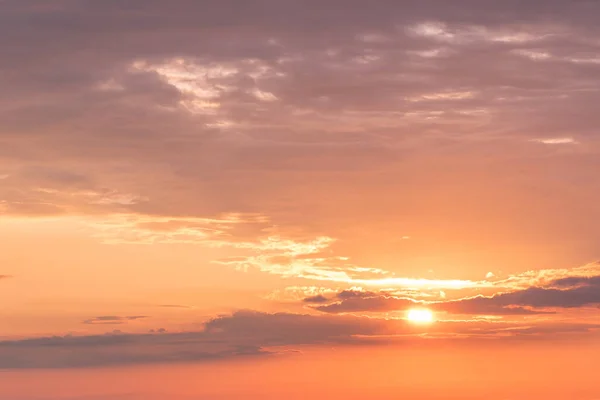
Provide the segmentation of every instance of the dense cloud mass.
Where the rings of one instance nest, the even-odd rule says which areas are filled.
[[[240,311],[233,314],[220,316],[208,321],[202,331],[192,332],[169,333],[164,330],[147,334],[128,334],[117,331],[108,334],[89,336],[60,336],[7,341],[0,342],[0,369],[99,367],[103,366],[181,362],[197,362],[244,356],[261,356],[294,350],[294,346],[313,345],[346,346],[382,343],[395,343],[399,345],[425,337],[443,340],[465,337],[485,337],[502,339],[535,337],[542,333],[551,337],[562,334],[577,334],[588,333],[600,328],[599,324],[542,324],[536,327],[506,323],[474,322],[468,326],[450,322],[423,328],[412,326],[401,320],[336,316],[318,316],[283,313],[270,314],[252,311]]]
[[[398,178],[418,192],[422,190],[406,173],[426,161],[434,167],[474,149],[480,153],[509,148],[518,158],[531,151],[541,156],[553,150],[533,142],[586,144],[586,151],[570,149],[560,155],[561,162],[597,166],[597,116],[598,44],[589,39],[599,34],[593,15],[599,11],[597,2],[548,1],[534,7],[514,2],[464,1],[451,5],[444,1],[407,2],[385,1],[372,8],[361,2],[259,1],[252,4],[231,0],[208,5],[180,0],[169,6],[159,2],[54,2],[52,6],[36,1],[7,1],[2,4],[0,68],[2,72],[0,173],[4,177],[0,195],[4,212],[11,215],[49,215],[69,213],[131,212],[156,215],[213,215],[224,212],[266,212],[284,222],[297,224],[290,215],[277,215],[273,196],[285,199],[293,193],[298,208],[312,205],[309,194],[324,202],[311,212],[332,212],[326,199],[336,203],[349,192],[338,184],[351,175],[356,184],[366,185],[375,172]],[[485,193],[474,175],[471,193]],[[407,159],[414,150],[423,152],[422,161]],[[393,193],[393,187],[376,189],[375,196]],[[581,175],[593,191],[597,183]],[[433,183],[435,177],[427,174],[420,178]],[[156,191],[156,182],[171,190]],[[403,207],[415,207],[404,199]]]
[[[263,347],[292,345],[325,344],[350,344],[368,340],[353,336],[374,336],[392,333],[401,329],[401,324],[390,324],[383,320],[366,320],[350,317],[318,317],[285,313],[271,314],[248,311],[241,311],[234,314],[215,318],[207,322],[204,331],[176,333],[126,334],[119,332],[104,335],[88,336],[61,336],[0,342],[0,368],[61,368],[171,362],[200,361],[246,355],[261,355],[270,353]]]
[[[593,17],[600,9],[595,1],[533,3],[480,1],[381,1],[374,7],[358,1],[257,1],[252,3],[230,0],[217,3],[134,1],[123,3],[60,0],[51,5],[36,1],[3,1],[0,19],[0,122],[0,214],[11,217],[77,216],[115,217],[94,230],[110,243],[201,243],[230,242],[259,243],[276,225],[279,236],[306,241],[324,237],[339,241],[347,250],[363,240],[358,232],[377,229],[421,235],[423,241],[447,241],[460,226],[462,239],[485,250],[490,243],[510,248],[527,241],[545,240],[547,247],[558,248],[570,231],[586,255],[592,253],[599,238],[594,222],[600,211],[594,199],[600,188],[594,172],[600,167],[598,154],[599,46],[592,38],[600,33]],[[281,250],[272,258],[228,259],[228,265],[286,275],[301,269],[303,277],[344,280],[373,275],[332,257],[297,261],[298,256]],[[235,215],[249,224],[246,229],[233,228],[228,216]],[[380,244],[400,258],[394,238]],[[565,197],[548,199],[547,193],[560,191]],[[517,225],[506,226],[507,217]],[[486,220],[484,236],[480,222]]]

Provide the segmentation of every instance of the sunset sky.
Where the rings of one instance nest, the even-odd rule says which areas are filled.
[[[200,0],[0,0],[0,400],[194,400],[215,399],[600,400],[600,63],[600,1],[590,0]]]

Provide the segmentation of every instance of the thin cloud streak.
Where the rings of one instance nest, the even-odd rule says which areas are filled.
[[[553,138],[533,139],[532,141],[550,145],[571,144],[578,144],[578,142],[574,139],[569,137],[566,137],[562,138]]]
[[[124,324],[128,322],[148,318],[148,316],[99,316],[83,321],[83,324],[96,325],[113,325]]]

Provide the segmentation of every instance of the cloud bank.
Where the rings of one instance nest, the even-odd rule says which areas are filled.
[[[452,322],[435,324],[427,328],[412,326],[401,320],[394,320],[345,316],[319,316],[283,313],[270,314],[252,311],[241,311],[228,315],[219,316],[206,322],[203,331],[171,333],[159,329],[158,333],[142,334],[129,334],[118,332],[103,335],[85,336],[61,336],[5,341],[0,342],[0,369],[57,368],[75,368],[138,364],[200,362],[246,356],[265,356],[289,351],[305,345],[347,346],[383,343],[400,345],[426,337],[443,340],[486,337],[499,339],[537,337],[541,335],[550,338],[563,334],[588,334],[600,328],[599,324],[544,324],[537,326],[484,322],[474,322],[467,324]]]
[[[406,310],[417,305],[429,307],[433,310],[455,314],[498,315],[527,315],[553,313],[552,309],[566,309],[596,306],[600,305],[600,276],[573,276],[549,281],[544,287],[533,286],[525,289],[499,293],[491,296],[477,296],[448,301],[418,301],[408,298],[401,298],[385,293],[358,291],[341,291],[331,300],[319,295],[318,302],[309,297],[303,300],[308,303],[331,303],[312,307],[317,310],[328,313],[375,312],[398,311]]]

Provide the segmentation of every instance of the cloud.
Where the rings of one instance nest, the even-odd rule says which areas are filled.
[[[324,296],[319,294],[314,296],[304,298],[303,301],[303,302],[308,303],[324,303],[329,301],[329,299]]]
[[[534,139],[533,141],[545,144],[553,145],[568,144],[577,144],[578,142],[574,139],[570,137],[560,137],[558,138],[552,138]]]
[[[484,313],[487,308],[491,313],[504,311],[508,313],[521,313],[525,314],[539,312],[531,309],[526,309],[522,307],[530,307],[535,309],[556,308],[574,308],[590,306],[600,304],[600,275],[594,276],[574,276],[552,280],[543,287],[535,286],[520,290],[497,294],[490,297],[480,296],[438,304],[439,308],[450,312]]]
[[[83,321],[84,324],[89,324],[96,325],[100,324],[105,325],[124,324],[130,321],[133,321],[148,318],[148,316],[99,316]]]
[[[274,209],[276,195],[301,190],[295,200],[309,203],[309,194],[338,201],[348,196],[327,184],[339,179],[320,173],[310,177],[320,188],[306,188],[307,178],[265,174],[265,170],[294,171],[338,171],[346,180],[348,171],[365,171],[368,176],[383,166],[391,168],[405,149],[445,150],[445,140],[471,144],[475,134],[479,141],[497,141],[496,131],[529,139],[539,131],[558,138],[568,137],[567,126],[583,137],[591,135],[597,116],[593,112],[595,71],[583,63],[532,65],[531,60],[511,53],[540,47],[563,57],[594,53],[594,45],[585,39],[596,35],[598,28],[589,18],[597,6],[551,4],[545,11],[558,17],[551,25],[529,6],[476,5],[473,1],[460,1],[455,9],[469,8],[468,16],[448,7],[442,0],[409,9],[389,1],[372,11],[358,2],[335,1],[325,8],[309,0],[310,7],[262,0],[256,10],[242,10],[224,5],[198,6],[189,2],[167,10],[173,19],[164,18],[166,7],[159,4],[145,5],[144,17],[127,12],[119,5],[66,5],[44,10],[12,2],[2,2],[6,23],[1,28],[6,42],[2,49],[3,87],[10,101],[2,102],[0,117],[9,128],[2,136],[4,147],[17,149],[5,157],[12,184],[2,190],[10,205],[9,212],[36,215],[53,212],[54,208],[19,208],[13,205],[29,201],[42,204],[18,171],[33,166],[41,170],[53,167],[64,171],[79,171],[95,186],[117,190],[121,195],[97,204],[165,215],[180,213],[199,217],[234,211],[257,211],[261,203]],[[65,213],[85,208],[84,199],[61,196],[50,203]],[[66,182],[51,174],[37,174],[35,183],[62,189],[84,182]],[[44,21],[25,34],[17,21]],[[82,56],[83,42],[99,50],[93,57]],[[73,17],[82,24],[66,28],[59,21]],[[44,155],[30,146],[37,140],[48,146]],[[246,21],[256,21],[252,35],[244,35]],[[118,168],[121,160],[127,160],[137,168]],[[169,206],[166,196],[179,198],[177,207]],[[201,25],[202,33],[219,31],[227,37],[205,34],[198,40]],[[129,196],[149,200],[136,207]],[[69,68],[50,63],[59,56]],[[158,191],[153,184],[166,185],[170,190]],[[342,15],[331,12],[338,6],[347,11]],[[439,133],[446,126],[457,135]],[[311,212],[328,212],[323,204]],[[114,34],[123,38],[122,44],[112,40]],[[41,44],[51,40],[52,52]],[[257,9],[269,9],[268,18]],[[481,58],[480,46],[489,46]],[[76,35],[81,42],[65,40]]]
[[[434,310],[455,314],[493,316],[507,316],[530,315],[553,314],[553,311],[536,310],[510,304],[509,305],[497,304],[489,297],[481,296],[477,296],[460,300],[450,301],[431,304],[428,306]]]
[[[315,306],[314,309],[323,312],[337,314],[341,313],[362,312],[384,312],[401,310],[405,310],[419,303],[411,298],[401,298],[383,293],[377,293],[369,291],[351,289],[338,292],[335,297],[337,301],[325,298],[319,303],[331,302],[326,305]]]
[[[503,308],[516,306],[521,307],[546,308],[574,308],[600,304],[600,276],[583,278],[579,277],[564,278],[549,283],[549,286],[557,286],[563,289],[539,287],[532,287],[522,290],[498,294],[491,297],[479,297],[461,300],[447,304],[458,306],[459,310],[463,306],[477,305]]]
[[[530,270],[519,274],[512,275],[507,278],[494,281],[493,285],[498,288],[502,288],[510,290],[525,289],[532,287],[546,287],[554,282],[559,282],[563,279],[570,278],[587,278],[600,275],[600,262],[595,262],[573,268],[551,269]]]
[[[391,297],[392,296],[377,296],[373,297],[365,297],[349,298],[342,301],[326,305],[315,307],[315,309],[323,312],[332,313],[365,312],[384,312],[401,310],[405,310],[415,305],[415,301],[411,299]]]
[[[324,346],[405,343],[425,337],[432,339],[449,340],[457,338],[476,338],[485,337],[505,340],[534,337],[538,340],[542,337],[553,338],[561,334],[572,334],[587,335],[600,328],[599,324],[563,324],[549,323],[536,325],[478,321],[468,322],[439,322],[427,327],[417,327],[400,320],[324,315],[320,316],[284,313],[271,314],[253,311],[239,311],[232,314],[219,316],[207,321],[202,331],[188,332],[169,332],[161,329],[148,334],[129,334],[118,331],[102,335],[80,336],[60,336],[0,341],[0,369],[57,368],[77,368],[140,364],[191,362],[199,362],[248,356],[264,356],[280,352],[287,352],[295,346],[312,345]]]
[[[561,288],[567,288],[590,287],[600,287],[600,276],[573,276],[569,277],[558,279],[549,283],[548,286],[552,287]]]
[[[240,356],[253,356],[270,354],[262,347],[311,344],[347,344],[361,342],[353,335],[377,335],[390,333],[395,330],[385,321],[340,317],[318,317],[306,315],[280,313],[270,314],[248,311],[241,311],[233,314],[217,317],[208,321],[203,331],[172,333],[162,331],[157,334],[124,334],[119,332],[105,335],[85,336],[61,336],[0,342],[0,368],[65,368],[172,362],[203,361]],[[105,317],[111,321],[117,317]]]
[[[93,235],[107,244],[194,244],[243,252],[251,255],[230,257],[214,260],[214,263],[230,266],[236,269],[246,271],[251,268],[272,274],[316,280],[339,282],[365,281],[370,282],[370,278],[385,276],[388,272],[380,269],[357,266],[347,261],[347,257],[331,255],[330,247],[336,240],[328,236],[308,237],[286,237],[278,234],[277,229],[271,225],[269,218],[260,214],[250,214],[233,213],[218,215],[210,218],[190,217],[170,217],[144,216],[133,214],[114,214],[108,217],[89,219],[87,225]]]
[[[330,295],[337,293],[339,289],[329,287],[317,286],[290,286],[280,289],[276,289],[267,294],[265,298],[269,300],[289,302],[295,302],[302,301],[308,297],[316,297],[321,296],[325,298]]]
[[[496,315],[524,315],[551,314],[557,312],[551,309],[565,309],[592,306],[600,304],[600,275],[594,276],[574,276],[552,280],[546,283],[544,287],[536,286],[485,296],[481,295],[454,300],[434,301],[428,302],[393,296],[386,293],[381,293],[358,291],[342,291],[336,295],[337,301],[329,300],[330,304],[315,306],[315,310],[330,313],[374,312],[385,312],[406,310],[417,304],[428,307],[434,310],[455,314]],[[328,302],[324,297],[323,302]]]
[[[217,333],[229,337],[233,337],[245,340],[249,338],[259,338],[265,341],[264,346],[300,344],[338,343],[353,342],[355,335],[380,335],[393,332],[394,327],[381,320],[368,320],[350,317],[336,318],[284,313],[269,314],[257,312],[246,311],[234,313],[230,316],[211,319],[206,325],[206,333]]]
[[[109,217],[89,219],[87,225],[92,235],[108,244],[202,244],[207,246],[218,247],[227,246],[245,248],[260,245],[247,242],[261,234],[262,230],[270,226],[268,218],[258,214],[244,214],[234,213],[217,215],[209,218],[193,217],[170,217],[146,216],[131,213],[127,214],[114,214]]]
[[[290,278],[300,278],[337,283],[360,283],[385,284],[388,279],[393,280],[395,278],[382,278],[391,274],[387,271],[377,268],[362,267],[350,263],[347,257],[332,255],[331,246],[335,243],[335,239],[326,236],[322,236],[310,239],[303,238],[293,239],[275,235],[270,235],[253,242],[241,241],[221,241],[212,244],[218,247],[251,250],[254,254],[247,256],[222,258],[215,263],[231,266],[239,270],[246,271],[252,267],[261,271]]]
[[[440,302],[418,302],[409,298],[401,298],[380,294],[374,294],[370,296],[348,298],[343,300],[324,305],[314,307],[314,309],[323,312],[336,314],[353,313],[376,313],[387,312],[406,311],[415,306],[427,307],[435,311],[440,311],[455,314],[490,315],[528,315],[545,314],[549,312],[528,309],[516,306],[508,306],[496,304],[487,297],[481,296],[459,300]]]

